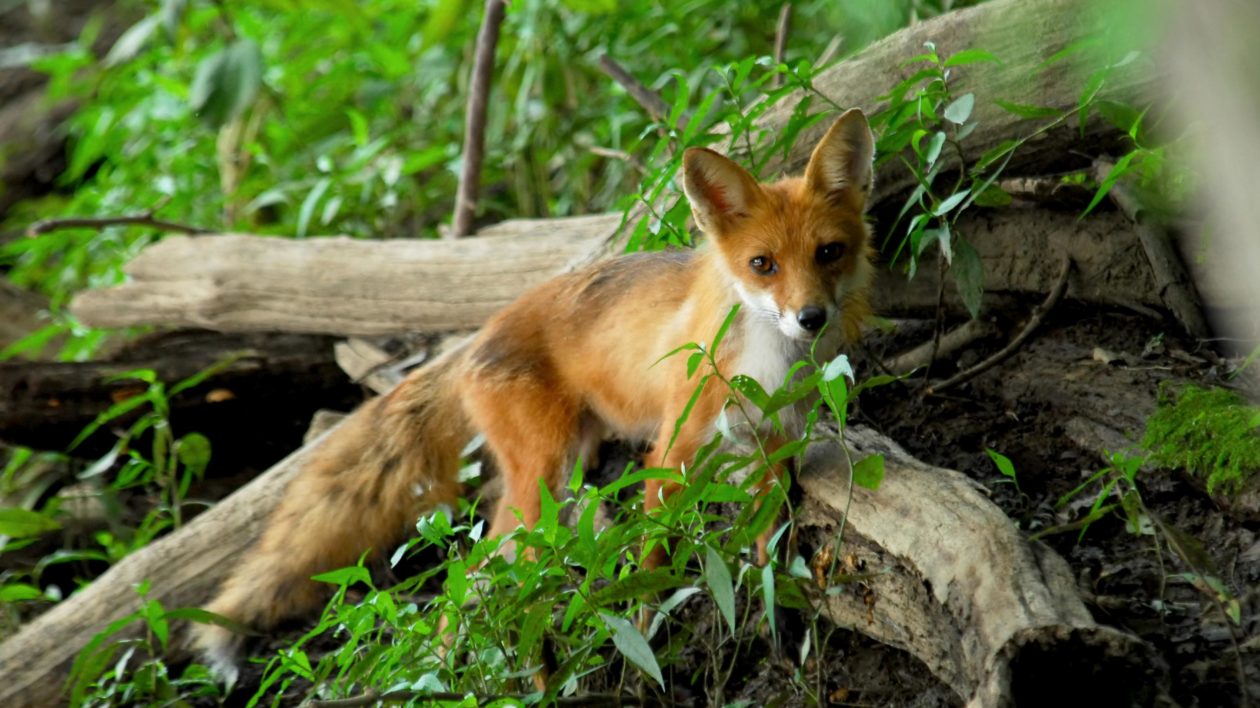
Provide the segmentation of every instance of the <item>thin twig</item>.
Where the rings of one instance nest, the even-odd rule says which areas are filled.
[[[653,120],[661,123],[665,122],[670,112],[670,107],[661,97],[629,73],[608,55],[602,55],[599,60],[599,66],[602,71],[625,89],[628,94],[645,110]],[[685,130],[687,122],[685,118],[680,117],[677,130]]]
[[[920,367],[926,366],[933,358],[942,358],[950,355],[980,339],[995,335],[999,329],[989,320],[967,320],[965,323],[943,334],[939,340],[935,338],[888,360],[886,367],[897,375],[905,375]],[[931,351],[935,345],[936,351]]]
[[[784,62],[786,47],[789,35],[793,8],[791,2],[785,2],[782,6],[779,14],[776,31],[773,56],[776,66]],[[780,88],[783,84],[783,74],[776,74],[772,79],[771,84],[772,88]]]
[[[965,370],[943,382],[926,388],[923,395],[932,395],[961,384],[992,368],[1011,356],[1036,330],[1050,311],[1056,306],[1066,292],[1073,261],[1070,256],[1065,256],[1063,265],[1054,287],[1044,302],[1033,312],[1025,326],[1013,340],[1003,349],[976,365]]]
[[[479,190],[481,167],[484,157],[486,117],[489,93],[493,71],[495,52],[506,7],[506,0],[486,0],[483,21],[477,37],[474,64],[466,110],[463,163],[456,199],[452,229],[446,234],[450,238],[460,238],[471,232]]]
[[[940,253],[938,257],[938,286],[934,330],[931,348],[924,371],[924,382],[930,381],[932,370],[937,358],[944,326],[944,297],[948,264],[944,254]]]
[[[164,198],[160,203],[140,214],[126,215],[111,217],[78,217],[42,220],[31,225],[26,232],[27,237],[34,237],[57,230],[76,228],[91,228],[100,229],[121,225],[146,226],[165,231],[171,231],[189,234],[203,234],[214,233],[210,230],[179,223],[156,219],[156,213],[170,198]]]
[[[593,154],[607,158],[620,160],[626,162],[637,171],[642,174],[646,174],[647,170],[644,164],[637,158],[633,155],[625,151],[597,146],[593,146],[588,149]]]
[[[463,701],[468,695],[456,692],[428,692],[408,690],[383,692],[369,691],[362,694],[341,699],[315,700],[306,701],[303,705],[308,708],[355,708],[372,705],[378,702],[388,703],[418,700],[423,701]],[[577,707],[584,706],[637,706],[642,704],[638,697],[628,694],[588,694],[573,696],[559,696],[552,699],[553,705]],[[502,694],[475,698],[480,706],[493,702],[508,700],[524,700],[525,695]]]

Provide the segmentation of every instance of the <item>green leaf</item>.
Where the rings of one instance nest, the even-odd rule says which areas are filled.
[[[659,568],[648,571],[640,570],[618,579],[593,594],[596,605],[602,606],[653,595],[660,592],[676,588],[685,583],[686,579],[678,575],[668,568]]]
[[[733,634],[735,630],[735,611],[733,582],[728,568],[724,560],[713,547],[706,545],[705,579],[710,591],[719,610],[728,623]]]
[[[831,382],[842,376],[847,378],[851,381],[855,381],[855,374],[846,354],[839,354],[827,364],[823,371],[822,378],[823,382]]]
[[[956,124],[961,125],[965,123],[971,115],[973,109],[975,104],[975,95],[972,93],[967,93],[953,101],[950,105],[946,107],[943,113],[944,118]]]
[[[162,25],[168,37],[173,41],[176,37],[179,28],[179,24],[187,7],[188,0],[162,0],[159,13]]]
[[[1008,206],[1012,201],[1012,197],[998,186],[992,184],[975,197],[973,204],[983,207],[998,208]]]
[[[217,128],[241,115],[253,102],[261,86],[262,56],[257,44],[248,38],[239,40],[202,60],[189,90],[192,110],[213,128]]]
[[[179,439],[176,443],[176,453],[181,463],[195,474],[200,475],[207,468],[211,455],[211,445],[209,439],[199,433],[189,433]]]
[[[314,581],[338,585],[350,585],[356,583],[372,584],[370,574],[363,566],[351,566],[319,574],[312,577]]]
[[[38,600],[44,598],[44,594],[37,588],[28,584],[18,583],[12,583],[0,587],[0,603],[8,603],[22,601]]]
[[[939,247],[943,256],[948,264],[952,264],[953,257],[951,232],[948,223],[943,223],[940,228],[928,229],[924,231],[923,236],[919,244],[916,256],[920,255],[934,242],[939,243]]]
[[[762,589],[765,607],[765,611],[771,632],[772,638],[777,638],[777,634],[775,604],[775,577],[771,563],[762,567],[761,577]]]
[[[883,454],[875,454],[864,458],[856,463],[853,468],[853,481],[857,486],[872,490],[878,490],[884,476],[885,466],[885,460]]]
[[[1017,480],[1016,472],[1012,462],[1009,458],[991,449],[986,448],[987,454],[995,464],[1002,475],[1012,480]]]
[[[55,520],[43,514],[17,507],[0,507],[0,535],[18,538],[32,537],[60,529],[60,524]]]
[[[628,660],[657,682],[660,687],[664,689],[664,681],[658,664],[648,642],[630,622],[624,619],[604,612],[599,612],[601,617],[609,629],[614,644],[618,651]]]
[[[331,178],[323,177],[318,180],[301,205],[296,227],[296,238],[302,238],[308,235],[308,228],[317,205],[332,184]]]
[[[165,613],[160,603],[155,600],[148,600],[143,608],[143,613],[149,628],[158,639],[164,651],[168,643],[169,630],[169,624]]]
[[[933,215],[940,217],[949,213],[963,201],[971,192],[970,187],[951,195],[941,202],[933,212]]]
[[[928,168],[932,167],[939,157],[946,140],[945,132],[937,131],[932,137],[929,143],[927,151],[924,157],[924,162]]]
[[[969,64],[985,62],[1002,63],[995,55],[988,51],[983,49],[967,49],[954,54],[943,63],[945,67],[959,66]]]
[[[741,308],[740,304],[736,303],[730,310],[723,321],[715,335],[710,347],[709,351],[715,354]]]
[[[955,240],[954,251],[954,260],[950,270],[958,287],[960,296],[973,319],[978,318],[983,294],[983,268],[979,255],[968,242],[961,238]]]
[[[1099,186],[1089,204],[1078,218],[1082,219],[1092,211],[1110,191],[1117,181],[1127,173],[1130,164],[1139,153],[1138,150],[1125,155],[1118,160]]]
[[[134,24],[118,38],[107,54],[104,60],[105,66],[112,67],[130,60],[135,57],[149,40],[158,26],[161,18],[157,14],[147,16]]]

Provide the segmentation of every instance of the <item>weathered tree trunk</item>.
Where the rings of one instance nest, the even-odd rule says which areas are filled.
[[[535,283],[613,252],[608,245],[621,219],[612,215],[558,220],[506,222],[474,238],[451,241],[312,239],[297,241],[231,235],[170,237],[144,251],[127,268],[131,281],[113,288],[82,293],[74,303],[75,314],[93,326],[167,325],[208,327],[227,331],[259,330],[369,335],[449,331],[475,327]],[[1012,295],[1043,295],[1053,285],[1062,255],[1071,254],[1076,264],[1068,298],[1097,304],[1149,308],[1163,306],[1131,224],[1116,212],[1105,212],[1079,223],[1072,213],[1031,208],[981,211],[961,218],[958,228],[975,246],[983,264],[986,303],[1000,305]],[[872,292],[875,311],[891,317],[934,317],[937,297],[938,271],[929,254],[912,280],[899,272],[881,269]],[[957,315],[966,312],[951,283],[946,289],[946,311]]]
[[[803,539],[821,547],[832,543],[840,520],[848,513],[841,550],[843,572],[864,578],[852,590],[827,597],[824,613],[831,621],[912,653],[970,706],[1067,705],[1082,699],[1112,705],[1149,705],[1167,686],[1167,667],[1151,647],[1134,635],[1095,623],[1082,601],[1068,564],[1044,544],[1027,542],[1011,520],[964,474],[920,463],[887,438],[867,429],[851,428],[845,437],[855,460],[873,454],[885,455],[886,474],[878,492],[856,488],[850,505],[845,461],[836,444],[818,445],[809,451],[800,480],[806,498],[799,517]]]
[[[128,282],[114,288],[85,292],[75,299],[74,314],[94,326],[125,326],[136,323],[202,327],[227,331],[281,331],[367,335],[474,328],[528,287],[597,257],[618,229],[620,214],[564,219],[507,221],[488,228],[470,239],[365,241],[346,238],[270,239],[238,235],[166,238],[127,265]]]

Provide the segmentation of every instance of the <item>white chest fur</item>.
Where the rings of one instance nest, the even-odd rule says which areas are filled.
[[[732,361],[730,375],[742,374],[755,380],[768,395],[783,386],[787,373],[795,363],[807,356],[810,343],[786,338],[775,324],[763,318],[745,316],[737,324],[739,330],[733,340],[739,351]],[[800,412],[792,408],[779,411],[779,418],[789,436],[798,437],[803,420]],[[746,402],[744,408],[756,426],[766,433],[760,410],[750,402]]]

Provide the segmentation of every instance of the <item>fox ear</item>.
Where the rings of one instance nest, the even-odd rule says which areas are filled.
[[[873,187],[873,166],[874,140],[865,115],[858,109],[850,109],[840,116],[824,136],[812,153],[805,175],[809,188],[829,196],[835,195],[852,200],[855,206],[863,209]]]
[[[689,148],[684,154],[684,189],[696,220],[701,229],[713,236],[732,220],[748,216],[751,206],[761,197],[761,190],[754,178],[735,162],[711,150],[704,148]]]

